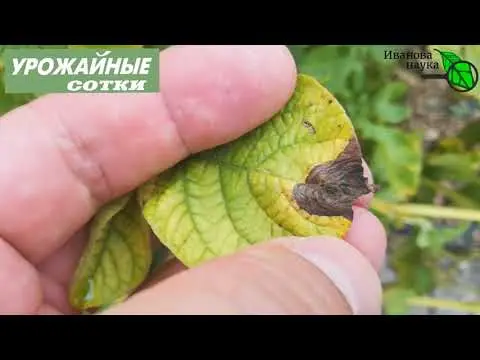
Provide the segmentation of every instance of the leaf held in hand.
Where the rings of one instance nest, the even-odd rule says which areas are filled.
[[[142,216],[141,210],[133,193],[114,201],[106,206],[97,214],[92,223],[89,242],[75,274],[70,292],[70,303],[79,310],[102,307],[121,300],[142,283],[148,273],[151,262],[150,234],[148,225]]]
[[[321,235],[344,237],[353,219],[352,201],[372,190],[363,174],[360,149],[351,123],[344,110],[332,95],[312,78],[301,74],[297,81],[296,90],[287,105],[269,121],[253,131],[232,142],[193,156],[144,185],[140,190],[144,216],[157,236],[179,260],[189,267],[212,258],[232,253],[243,247],[276,237],[290,235],[302,236]]]

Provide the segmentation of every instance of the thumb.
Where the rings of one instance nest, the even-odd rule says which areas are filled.
[[[379,277],[368,261],[354,248],[346,242],[338,239],[325,237],[313,237],[311,238],[283,238],[250,247],[233,255],[220,258],[176,275],[135,295],[124,303],[108,310],[104,314],[284,314],[288,315],[343,314],[381,314],[381,287]]]

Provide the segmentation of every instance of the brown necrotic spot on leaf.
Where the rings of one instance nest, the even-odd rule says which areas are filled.
[[[363,170],[360,147],[356,139],[352,138],[344,150],[338,158],[332,161],[315,166],[308,175],[304,184],[296,184],[293,190],[293,197],[301,209],[312,215],[325,216],[342,216],[351,221],[353,220],[353,213],[352,206],[353,202],[361,196],[375,191],[375,186],[368,184],[368,180],[363,174]]]

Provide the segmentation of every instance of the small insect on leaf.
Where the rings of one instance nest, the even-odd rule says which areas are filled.
[[[308,129],[309,133],[313,135],[316,133],[316,129],[314,127],[308,120],[304,120],[303,122],[304,126]]]
[[[150,234],[148,225],[145,221],[134,193],[131,193],[112,202],[106,206],[96,215],[91,226],[89,242],[76,271],[70,291],[70,302],[76,309],[81,310],[95,309],[121,301],[141,284],[148,273],[152,258],[150,244]]]
[[[235,141],[198,154],[189,158],[144,185],[139,192],[145,218],[160,241],[186,266],[194,266],[209,259],[230,254],[244,247],[281,236],[295,235],[299,236],[330,235],[343,238],[350,227],[353,217],[352,202],[375,189],[363,175],[362,154],[352,125],[344,110],[331,94],[313,78],[300,74],[293,96],[284,108],[266,123]]]

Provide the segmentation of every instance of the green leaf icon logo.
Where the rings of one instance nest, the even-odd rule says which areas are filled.
[[[450,51],[441,51],[437,49],[433,49],[436,51],[441,55],[442,59],[442,65],[444,69],[445,72],[448,72],[450,68],[453,64],[462,60],[459,56],[454,53]]]
[[[441,51],[437,49],[433,49],[441,55],[443,68],[446,72],[446,78],[450,86],[455,90],[461,92],[466,92],[472,90],[476,85],[478,81],[478,71],[472,63],[461,59],[458,55],[450,51]]]
[[[476,80],[474,77],[474,70],[472,64],[467,62],[462,61],[456,63],[452,65],[447,74],[447,79],[450,84],[462,89],[466,91],[473,89],[475,85]]]

